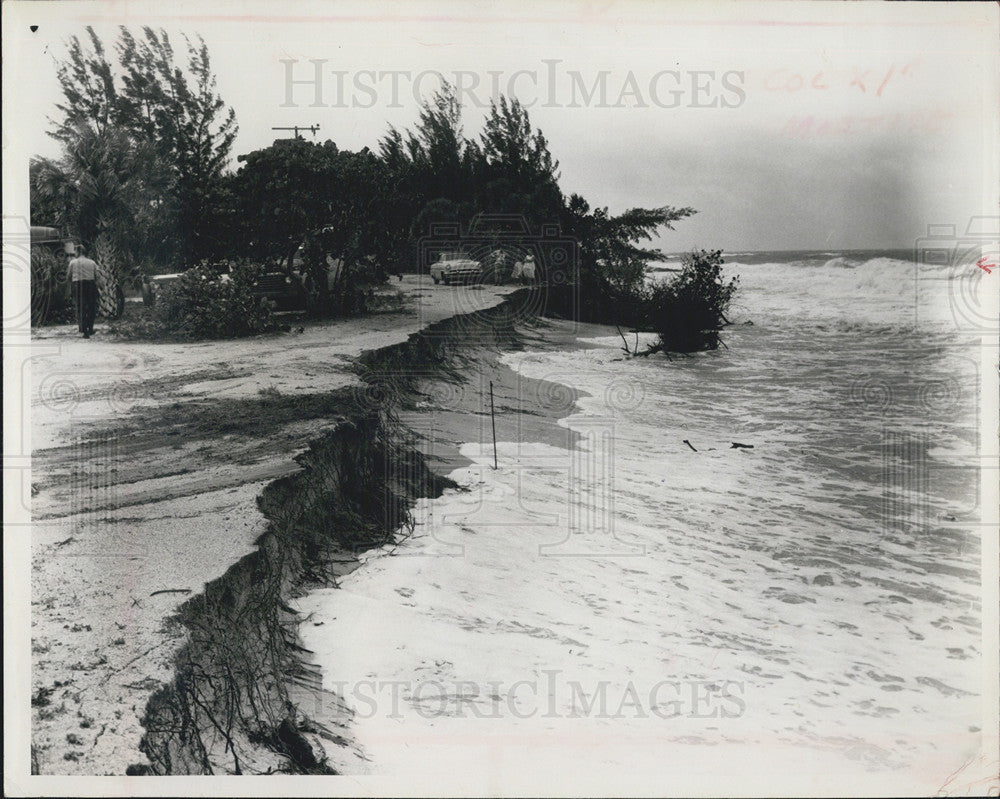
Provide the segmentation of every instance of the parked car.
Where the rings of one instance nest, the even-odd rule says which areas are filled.
[[[305,310],[308,296],[304,281],[304,276],[298,272],[287,273],[283,271],[273,271],[266,273],[259,278],[254,287],[254,295],[273,301],[276,311],[286,311]]]
[[[432,279],[435,284],[442,282],[446,285],[462,282],[469,282],[480,279],[482,272],[481,264],[477,261],[467,258],[461,252],[442,252],[439,260],[430,266],[429,272]]]
[[[151,306],[155,304],[157,296],[161,292],[163,288],[176,282],[184,272],[177,272],[168,274],[154,275],[144,279],[141,287],[143,304]]]
[[[41,324],[71,316],[72,306],[66,272],[68,258],[75,254],[75,246],[71,240],[64,238],[58,228],[46,226],[30,226],[31,308],[31,324]]]

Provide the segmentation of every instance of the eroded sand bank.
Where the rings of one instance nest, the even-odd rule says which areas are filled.
[[[141,720],[150,696],[171,677],[174,658],[186,635],[172,619],[180,606],[251,551],[267,525],[256,500],[267,483],[300,470],[291,457],[341,419],[327,397],[360,384],[353,362],[363,351],[392,346],[432,323],[497,305],[513,288],[487,287],[479,290],[439,287],[409,275],[400,286],[409,301],[404,312],[305,327],[302,332],[212,343],[160,344],[112,341],[100,335],[84,342],[71,326],[41,329],[35,338],[52,349],[33,359],[30,379],[32,456],[31,672],[33,767],[47,774],[122,774],[129,765],[144,761]]]

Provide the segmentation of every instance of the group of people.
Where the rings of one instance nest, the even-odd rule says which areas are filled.
[[[510,275],[511,280],[524,284],[533,284],[536,280],[536,263],[533,254],[527,254],[524,258],[515,261]],[[495,249],[485,258],[484,263],[491,272],[498,277],[503,275],[514,257],[509,251],[502,249]]]
[[[73,302],[75,306],[78,329],[84,338],[90,338],[94,331],[94,324],[98,308],[97,265],[94,261],[86,256],[85,249],[82,245],[75,245],[75,257],[70,258],[67,269],[67,276],[70,282]]]
[[[528,254],[524,261],[517,261],[514,265],[511,277],[514,280],[526,284],[534,283],[536,277],[534,255]]]

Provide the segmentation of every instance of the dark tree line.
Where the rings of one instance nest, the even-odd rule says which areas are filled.
[[[61,159],[36,159],[31,169],[33,223],[59,226],[91,246],[102,269],[102,309],[111,315],[109,296],[119,283],[153,271],[182,269],[204,261],[246,259],[273,268],[290,269],[299,251],[322,284],[322,265],[328,257],[341,261],[340,284],[379,282],[389,274],[419,269],[418,242],[442,222],[467,232],[479,219],[500,215],[520,220],[527,237],[552,228],[576,242],[578,292],[586,319],[650,328],[650,302],[666,302],[667,292],[650,293],[645,284],[646,265],[662,255],[647,244],[657,232],[695,213],[692,208],[634,208],[617,215],[591,206],[580,195],[565,196],[559,186],[559,166],[542,131],[532,127],[527,110],[516,100],[501,96],[493,102],[479,136],[466,135],[455,89],[447,84],[423,105],[412,129],[389,128],[375,151],[343,151],[330,141],[281,140],[229,162],[237,128],[234,111],[221,99],[205,41],[187,38],[178,52],[166,33],[146,27],[137,35],[122,26],[111,53],[93,30],[72,39],[57,72],[64,98],[51,134],[64,146]],[[722,279],[709,269],[701,283]]]
[[[119,154],[145,148],[158,162],[157,169],[170,177],[156,210],[159,217],[173,223],[162,231],[163,240],[156,243],[183,262],[212,255],[217,221],[205,213],[217,207],[221,178],[227,165],[238,129],[234,112],[219,96],[207,46],[203,40],[185,38],[182,53],[176,53],[167,32],[144,27],[138,38],[123,25],[111,56],[94,30],[88,27],[86,41],[72,36],[66,60],[57,64],[57,73],[65,100],[57,106],[61,114],[51,135],[62,143],[69,154],[90,138],[114,138]],[[83,229],[79,235],[93,236],[93,229]],[[73,182],[87,173],[68,175]]]

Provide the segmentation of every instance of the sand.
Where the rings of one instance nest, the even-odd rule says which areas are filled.
[[[32,767],[49,774],[122,774],[128,765],[142,761],[140,720],[149,696],[170,677],[171,661],[184,636],[171,617],[182,603],[251,550],[266,524],[254,501],[267,482],[298,469],[292,458],[308,441],[338,422],[323,402],[328,393],[360,383],[351,365],[362,352],[396,344],[431,323],[498,304],[514,287],[457,288],[431,285],[430,280],[408,275],[397,285],[407,299],[404,311],[332,323],[304,324],[302,331],[241,340],[191,343],[149,343],[110,340],[99,324],[96,337],[84,341],[71,325],[33,330],[33,345],[39,348],[25,385],[30,385],[32,471],[30,475],[31,537]]]

